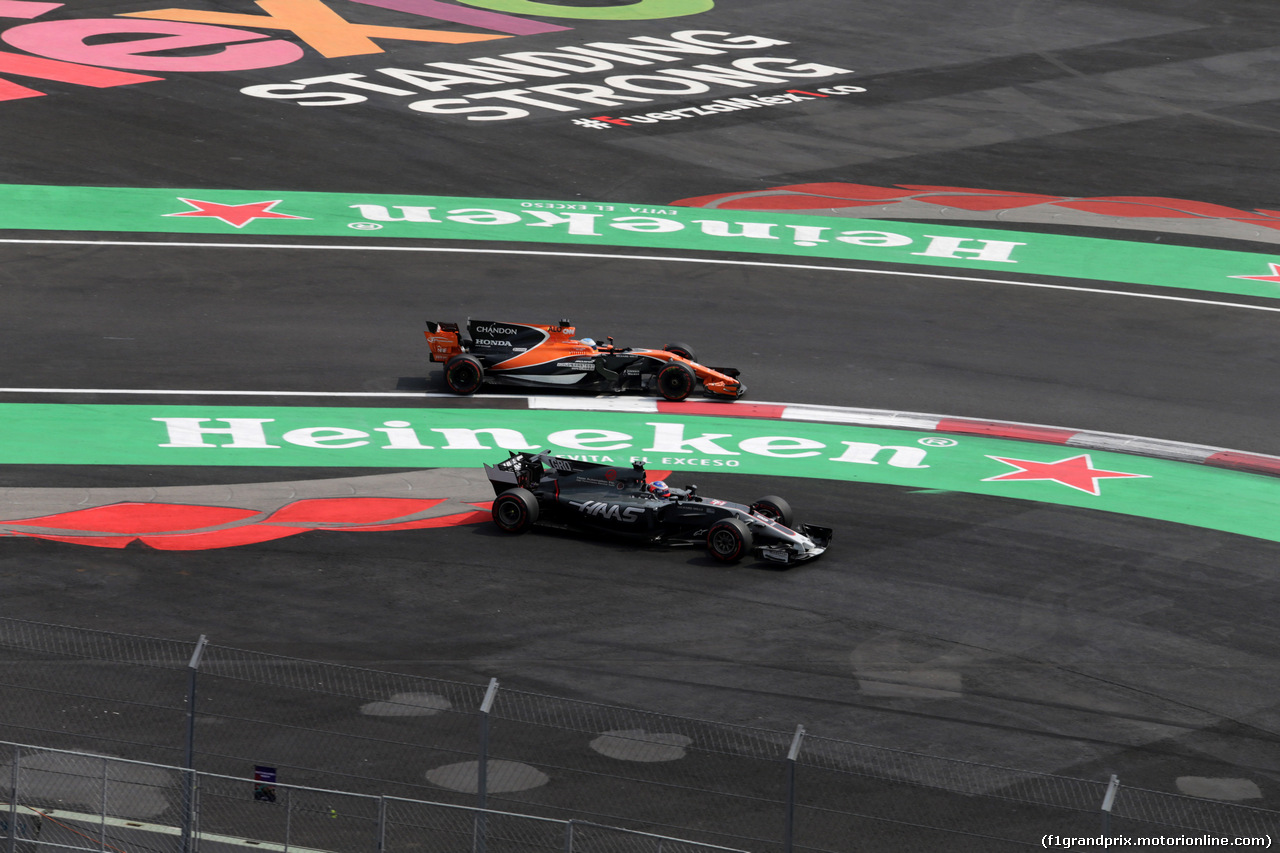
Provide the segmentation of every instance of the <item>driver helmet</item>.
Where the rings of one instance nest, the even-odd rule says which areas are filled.
[[[667,498],[671,496],[671,491],[664,481],[658,480],[649,484],[649,492],[656,497],[663,498]]]
[[[581,339],[580,343],[586,346],[594,348],[598,345],[595,340],[588,337],[586,337]]]

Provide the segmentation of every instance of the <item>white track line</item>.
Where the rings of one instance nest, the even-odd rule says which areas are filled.
[[[261,391],[195,390],[163,389],[96,389],[54,388],[0,388],[0,393],[67,394],[138,395],[147,396],[253,396],[367,398],[409,398],[442,397],[457,398],[455,394],[440,392],[359,392]],[[502,399],[501,395],[473,395],[474,398],[489,399]]]
[[[1034,282],[932,273],[775,262],[694,258],[671,256],[614,254],[578,252],[402,246],[364,246],[303,244],[111,241],[14,239],[0,239],[1,244],[62,245],[169,248],[282,249],[300,251],[367,251],[513,255],[643,261],[791,269],[907,277],[995,285],[1002,285],[1185,303],[1279,313],[1280,308],[1214,300]]]

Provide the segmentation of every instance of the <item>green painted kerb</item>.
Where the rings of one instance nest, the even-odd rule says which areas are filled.
[[[862,220],[768,212],[706,210],[625,203],[298,192],[0,185],[0,229],[88,232],[342,237],[358,247],[362,238],[553,243],[572,246],[631,247],[652,251],[693,250],[915,265],[976,270],[1007,276],[1054,276],[1276,298],[1280,296],[1280,283],[1235,277],[1275,275],[1269,264],[1280,259],[1274,254],[1225,251],[1081,237],[895,221]]]
[[[645,458],[652,469],[684,471],[681,482],[697,481],[695,472],[760,474],[887,484],[912,488],[957,491],[1065,505],[1152,518],[1280,541],[1280,478],[1129,455],[979,437],[948,437],[930,433],[828,424],[655,414],[446,409],[10,404],[0,406],[0,464],[315,467],[475,467],[505,458],[507,450],[542,449],[626,466],[633,457]],[[1082,485],[1097,488],[1096,495],[1056,480],[990,479],[1017,472],[1017,466],[990,457],[1005,457],[1030,463],[1051,463],[1088,454],[1088,469],[1109,474]]]

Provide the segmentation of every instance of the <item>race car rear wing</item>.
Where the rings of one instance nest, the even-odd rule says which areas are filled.
[[[426,329],[424,333],[430,349],[430,361],[440,363],[447,362],[451,357],[465,352],[466,348],[457,323],[426,321]]]
[[[577,482],[577,478],[584,475],[591,475],[598,478],[584,481],[590,483],[597,483],[621,489],[627,485],[641,485],[645,482],[644,465],[643,461],[633,461],[630,469],[552,455],[546,451],[536,453],[509,451],[509,458],[494,465],[484,464],[485,473],[496,495],[516,486],[532,490],[544,480],[558,479],[562,482]]]
[[[495,465],[484,464],[485,473],[496,495],[516,486],[532,490],[545,476],[544,458],[549,458],[545,453],[537,454],[509,451],[510,457]]]

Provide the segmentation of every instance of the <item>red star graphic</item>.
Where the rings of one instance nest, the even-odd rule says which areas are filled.
[[[178,199],[192,206],[193,210],[164,215],[174,217],[202,217],[217,218],[237,228],[241,228],[256,218],[273,219],[308,219],[310,218],[274,212],[270,209],[283,201],[279,200],[234,205],[184,198]]]
[[[1095,469],[1088,453],[1054,462],[1040,462],[994,456],[987,457],[1015,467],[1019,470],[987,478],[982,481],[1025,480],[1052,480],[1093,495],[1100,495],[1098,480],[1106,478],[1145,478],[1149,475]]]
[[[1231,278],[1263,281],[1276,283],[1280,283],[1280,263],[1269,263],[1271,270],[1271,275],[1263,275],[1247,276],[1243,275],[1235,276],[1230,276]]]

